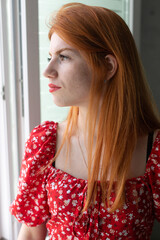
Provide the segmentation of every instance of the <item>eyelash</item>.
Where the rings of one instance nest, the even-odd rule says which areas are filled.
[[[70,58],[68,56],[61,54],[60,53],[59,57],[61,61],[68,60]]]
[[[62,54],[59,54],[58,59],[59,57],[60,61],[62,61],[70,59],[71,58],[67,56]],[[47,58],[48,62],[50,62],[52,58],[50,57]]]

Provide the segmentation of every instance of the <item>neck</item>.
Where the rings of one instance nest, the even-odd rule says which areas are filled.
[[[85,107],[79,107],[78,123],[78,129],[79,133],[84,134],[85,134],[86,130],[85,132],[85,126],[87,115],[87,108]]]
[[[86,107],[79,107],[78,123],[78,131],[80,135],[88,137],[87,133],[86,132],[86,123],[88,108]],[[97,126],[95,130],[95,134],[94,136],[96,140],[97,132]]]

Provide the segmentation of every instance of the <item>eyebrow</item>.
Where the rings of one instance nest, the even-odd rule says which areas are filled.
[[[54,53],[57,55],[66,50],[72,51],[72,52],[76,53],[77,51],[75,49],[67,48],[62,48]],[[49,55],[51,56],[52,55],[49,51]]]

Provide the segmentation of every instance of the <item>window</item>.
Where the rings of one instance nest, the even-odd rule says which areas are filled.
[[[18,129],[17,125],[19,121],[18,119],[17,102],[19,98],[18,89],[19,91],[19,81],[15,81],[18,75],[15,71],[16,63],[18,68],[17,56],[13,50],[17,50],[18,55],[18,48],[15,48],[15,41],[18,40],[18,35],[16,31],[17,24],[13,25],[13,11],[11,1],[7,0],[5,1],[0,1],[0,92],[1,90],[0,99],[0,111],[1,113],[0,122],[0,185],[1,192],[0,199],[0,232],[1,236],[12,240],[18,226],[16,222],[16,229],[14,225],[15,221],[13,221],[11,216],[8,210],[9,205],[15,194],[19,171],[19,159],[20,149],[21,145],[19,143],[19,150],[18,147],[18,143],[19,139],[18,134]]]

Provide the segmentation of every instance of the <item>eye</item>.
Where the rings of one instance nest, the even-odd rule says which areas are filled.
[[[49,63],[51,61],[51,57],[49,57],[47,59]]]
[[[59,57],[60,61],[64,61],[69,59],[71,58],[65,55],[59,54]]]

